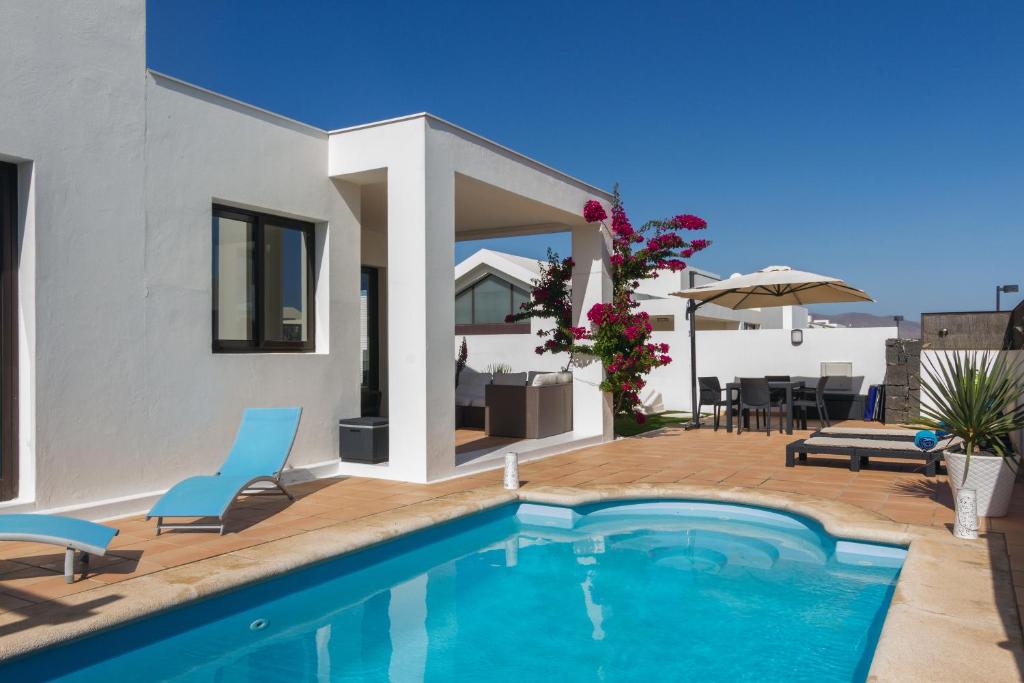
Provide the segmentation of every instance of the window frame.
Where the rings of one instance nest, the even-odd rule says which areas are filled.
[[[455,293],[455,299],[468,291],[470,295],[470,310],[472,323],[455,323],[455,334],[468,335],[501,334],[529,334],[531,330],[530,320],[513,323],[500,322],[496,323],[476,323],[475,288],[489,278],[494,278],[509,288],[509,312],[514,314],[514,290],[518,289],[526,294],[527,301],[530,297],[529,291],[494,273],[487,273]]]
[[[0,223],[0,332],[0,364],[0,440],[0,502],[18,497],[19,469],[18,402],[19,381],[18,372],[18,275],[19,261],[18,238],[18,167],[12,163],[0,162]]]
[[[313,223],[266,213],[241,209],[227,205],[213,204],[211,222],[212,255],[211,264],[212,296],[212,352],[217,353],[252,353],[283,352],[306,353],[315,351],[316,310],[315,297],[315,227]],[[264,320],[264,283],[265,235],[267,225],[298,231],[302,234],[304,247],[306,251],[306,270],[307,332],[305,341],[293,342],[266,339]],[[219,289],[217,269],[219,225],[217,219],[222,217],[233,220],[244,221],[249,224],[250,238],[253,244],[253,256],[248,264],[252,278],[254,288],[252,340],[222,340],[218,338]]]

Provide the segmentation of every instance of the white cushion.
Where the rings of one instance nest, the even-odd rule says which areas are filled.
[[[572,382],[572,372],[559,372],[557,373],[538,373],[533,379],[532,386],[545,386],[565,384]]]

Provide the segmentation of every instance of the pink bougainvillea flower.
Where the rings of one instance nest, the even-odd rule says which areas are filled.
[[[585,203],[583,211],[583,216],[588,223],[598,222],[606,219],[607,215],[601,203],[596,200],[590,200]]]
[[[637,424],[644,424],[648,418],[645,414],[638,411],[634,415],[635,420]]]
[[[612,265],[618,267],[624,264],[624,257],[617,253],[610,256],[609,260]]]
[[[703,219],[697,216],[689,214],[683,214],[674,217],[672,222],[673,222],[680,228],[690,230],[697,230],[707,228],[707,222]]]
[[[703,239],[698,239],[690,242],[690,247],[694,252],[702,250],[706,248],[710,245],[710,241]]]
[[[624,238],[632,238],[634,235],[634,231],[630,222],[624,210],[621,206],[615,206],[612,210],[612,230],[615,235]]]

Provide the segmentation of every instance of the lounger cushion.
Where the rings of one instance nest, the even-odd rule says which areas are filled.
[[[242,489],[252,482],[253,476],[239,476],[214,475],[212,476],[196,476],[181,481],[163,495],[149,512],[147,517],[222,517]]]
[[[880,428],[876,429],[866,428],[834,427],[826,427],[820,430],[822,435],[841,437],[859,437],[864,436],[872,438],[876,438],[885,436],[894,437],[908,437],[912,438],[917,434],[919,430],[895,428]]]
[[[42,514],[9,514],[0,516],[0,540],[38,542],[70,547],[95,555],[103,556],[110,542],[118,533],[118,529],[87,521],[63,516]]]
[[[873,451],[901,451],[915,453],[924,453],[911,442],[903,441],[891,441],[875,439],[812,437],[802,441],[802,445],[812,447],[817,446],[835,448],[846,448]],[[929,452],[946,450],[954,444],[947,442],[938,445]]]

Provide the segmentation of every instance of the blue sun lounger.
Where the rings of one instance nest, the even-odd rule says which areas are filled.
[[[117,529],[91,522],[64,516],[41,514],[8,514],[0,516],[0,541],[19,541],[51,544],[65,547],[64,577],[67,583],[74,582],[76,551],[81,553],[80,559],[83,577],[87,569],[90,555],[103,556],[110,542],[118,533]]]
[[[301,407],[286,408],[250,408],[245,411],[231,451],[216,475],[190,477],[175,485],[160,498],[149,512],[146,519],[157,518],[157,536],[164,529],[218,530],[223,535],[225,513],[239,495],[280,493],[293,500],[292,496],[280,482],[280,476],[290,452],[300,420]],[[164,517],[184,517],[217,518],[218,524],[191,523],[187,524],[163,524]],[[272,487],[253,488],[254,484],[268,482]]]

